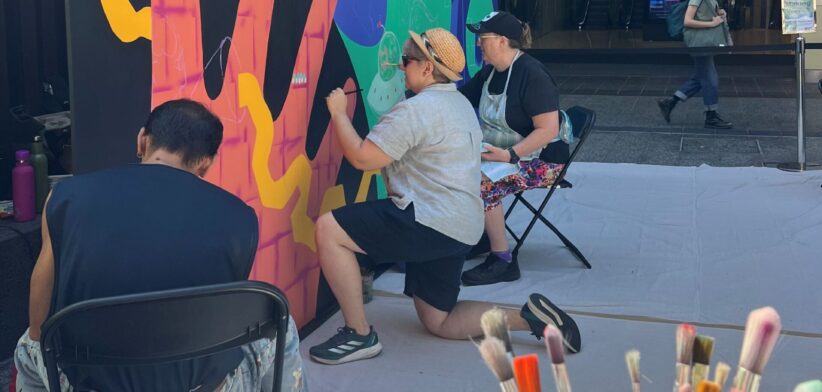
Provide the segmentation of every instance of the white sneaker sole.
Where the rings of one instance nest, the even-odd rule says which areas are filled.
[[[335,360],[317,357],[313,355],[310,356],[314,361],[325,364],[332,365],[341,364],[354,361],[372,358],[380,354],[382,350],[382,346],[380,342],[370,347],[356,351],[348,355]]]

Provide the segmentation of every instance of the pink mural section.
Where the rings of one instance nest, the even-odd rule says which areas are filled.
[[[255,209],[259,220],[260,242],[251,278],[271,283],[282,289],[288,296],[293,316],[300,326],[314,318],[320,272],[313,236],[314,222],[321,213],[345,203],[341,186],[335,186],[342,157],[334,135],[328,130],[315,157],[311,160],[305,155],[306,131],[335,6],[336,0],[313,0],[303,33],[285,104],[278,117],[274,118],[263,97],[266,61],[277,53],[267,54],[269,39],[277,39],[278,26],[272,24],[273,0],[240,0],[229,50],[217,53],[206,53],[206,58],[225,59],[223,87],[216,99],[210,99],[206,91],[203,70],[202,26],[199,0],[153,0],[151,7],[152,79],[152,107],[171,99],[190,98],[204,103],[221,118],[224,124],[224,140],[217,161],[206,178],[236,195]]]

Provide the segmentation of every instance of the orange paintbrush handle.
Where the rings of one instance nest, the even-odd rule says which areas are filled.
[[[514,372],[518,387],[520,392],[540,392],[541,389],[539,377],[538,356],[535,354],[529,354],[527,355],[518,356],[513,359]]]

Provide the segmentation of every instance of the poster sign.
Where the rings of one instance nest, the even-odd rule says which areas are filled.
[[[783,34],[794,34],[811,33],[816,31],[816,0],[781,0],[782,4],[782,30]]]

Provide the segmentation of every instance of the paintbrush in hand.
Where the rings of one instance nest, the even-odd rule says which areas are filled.
[[[781,331],[781,320],[776,310],[771,307],[765,307],[752,311],[749,315],[747,322],[741,350],[739,363],[733,383],[733,387],[743,392],[757,392],[759,388],[762,374]]]
[[[693,366],[692,371],[691,384],[698,386],[701,381],[708,378],[710,367],[710,362],[713,350],[714,340],[712,337],[701,335],[697,335],[694,342],[693,351]]]
[[[502,392],[518,392],[517,383],[514,377],[514,373],[511,361],[506,354],[503,343],[498,339],[494,337],[486,337],[479,346],[479,350],[482,357],[488,367],[497,378]]]
[[[693,345],[696,333],[695,326],[684,323],[678,326],[676,334],[676,373],[673,391],[676,392],[680,391],[680,386],[689,383],[692,356],[693,352]]]
[[[562,335],[558,328],[552,324],[548,324],[544,329],[545,343],[548,352],[552,362],[552,368],[557,392],[570,392],[572,391],[564,359],[564,345]]]

